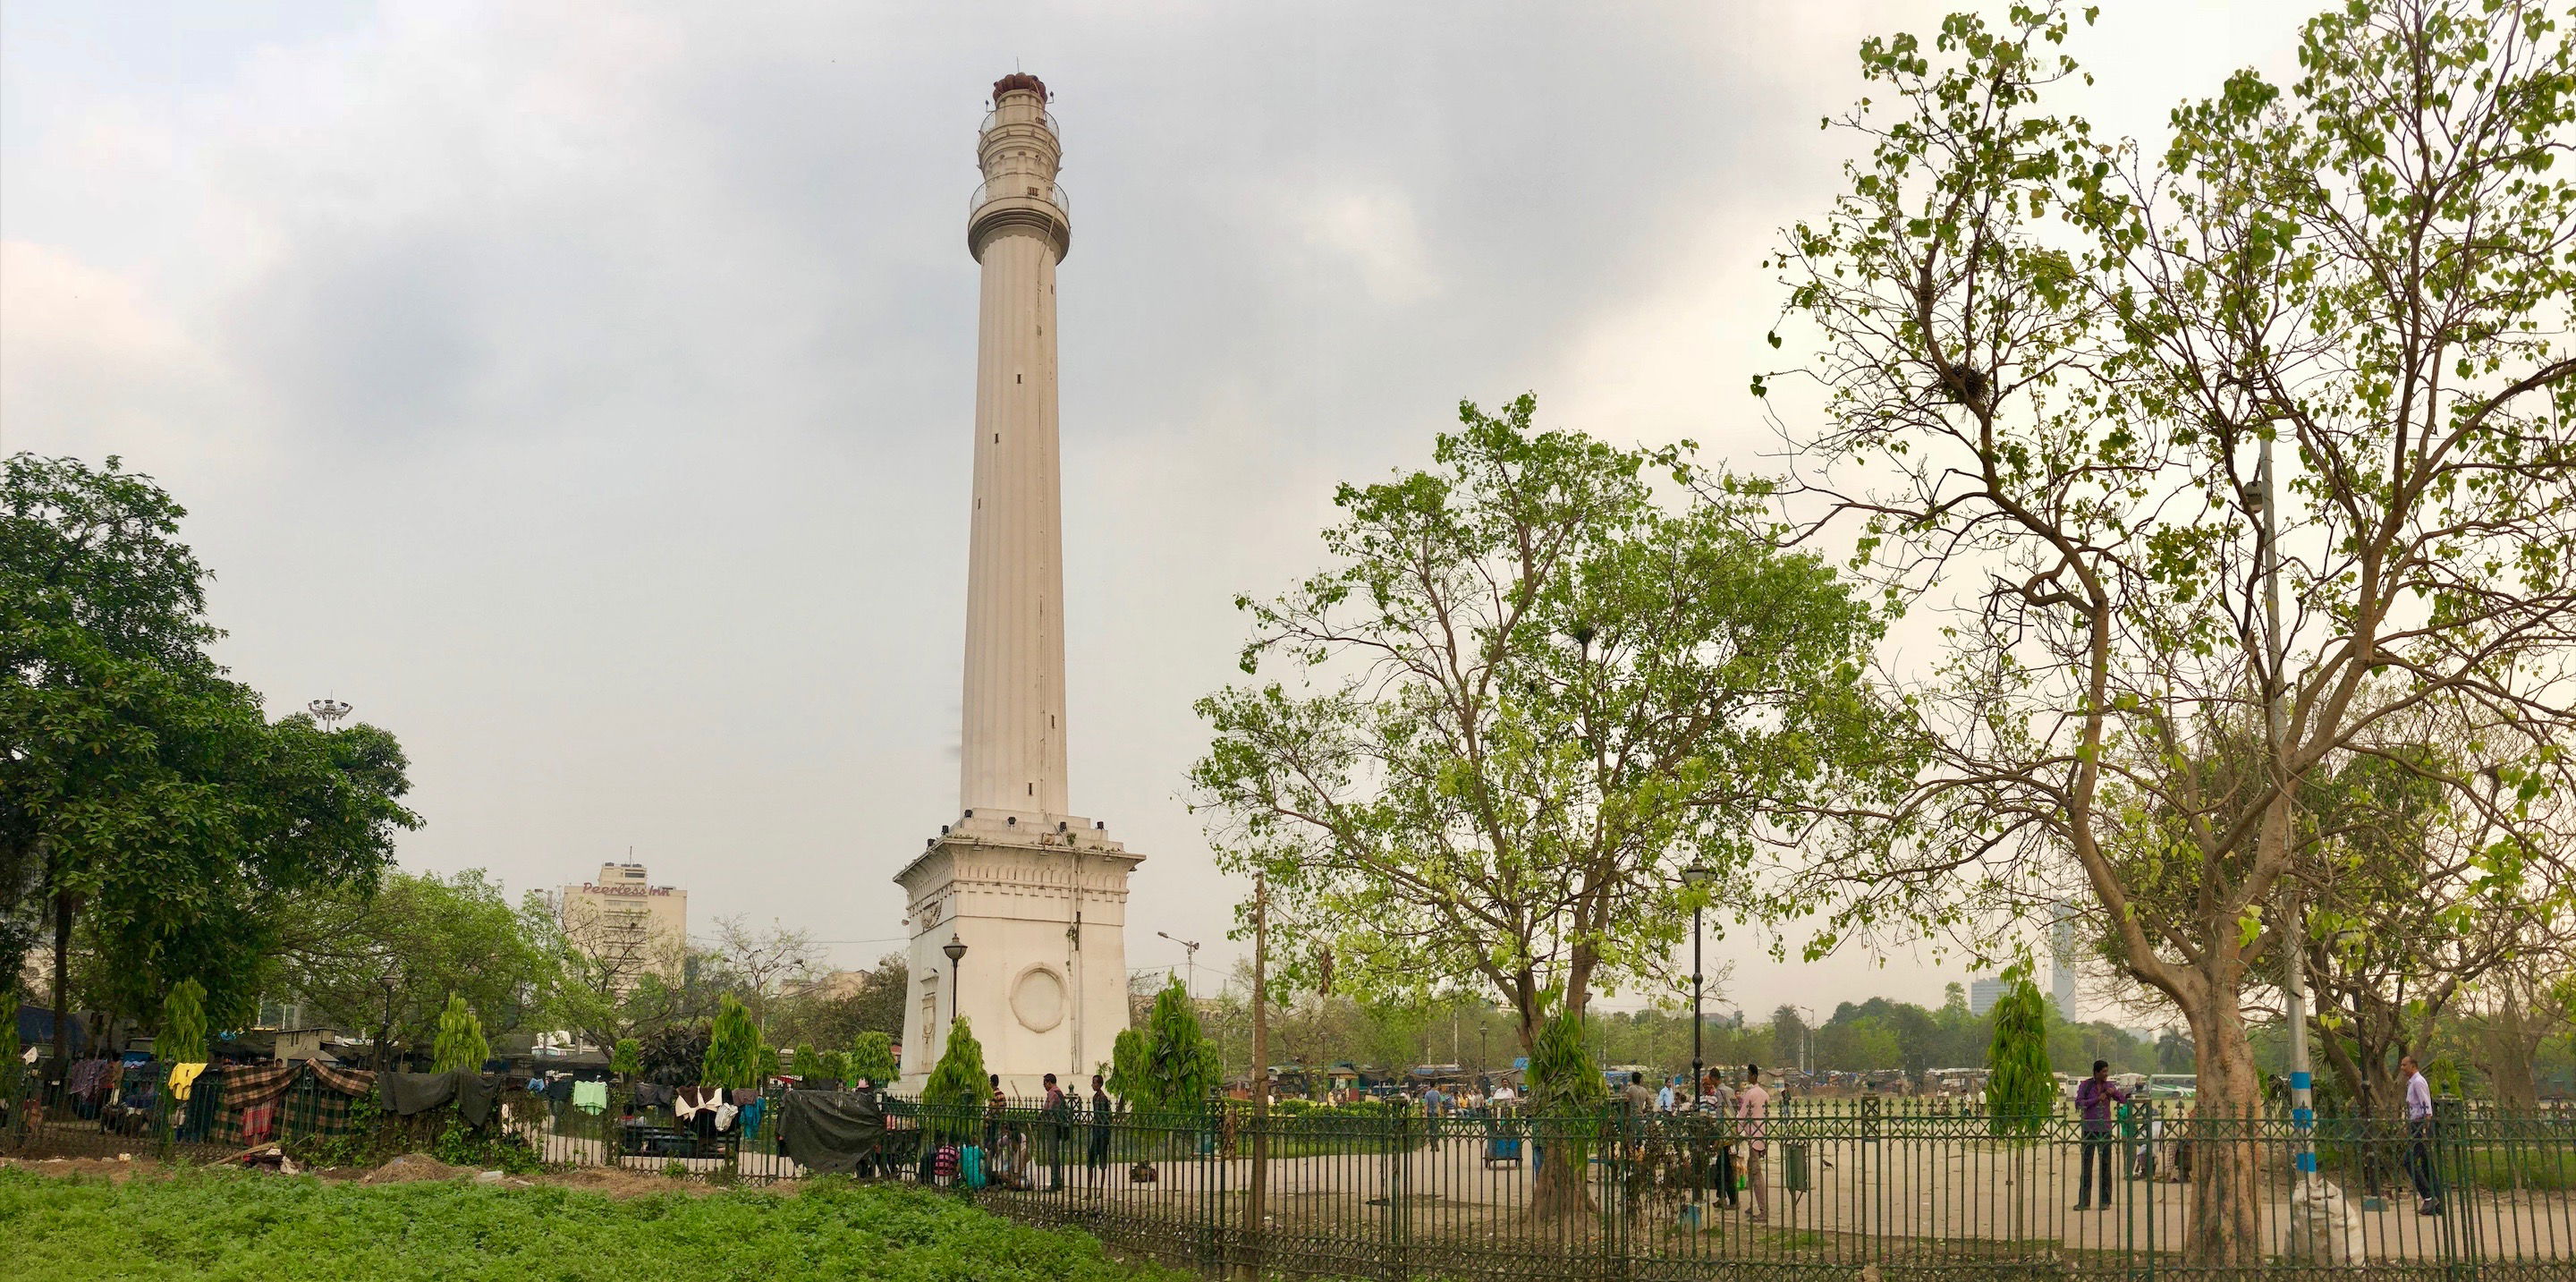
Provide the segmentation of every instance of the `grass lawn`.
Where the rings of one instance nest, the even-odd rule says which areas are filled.
[[[1182,1275],[1115,1262],[1088,1236],[1015,1226],[949,1196],[908,1188],[819,1180],[799,1191],[656,1192],[624,1199],[554,1186],[503,1188],[444,1181],[368,1186],[265,1174],[199,1171],[115,1182],[0,1170],[0,1279],[235,1279],[283,1282],[305,1279],[547,1279],[647,1282],[663,1279],[937,1279],[948,1282],[1176,1282]]]

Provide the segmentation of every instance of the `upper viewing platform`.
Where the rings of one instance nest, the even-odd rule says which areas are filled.
[[[1030,235],[1047,243],[1059,262],[1070,249],[1069,202],[1056,179],[1062,160],[1060,129],[1046,108],[1047,94],[1042,81],[1024,73],[1015,73],[996,82],[992,104],[979,132],[978,159],[983,179],[970,198],[968,240],[970,251],[980,262],[988,245],[998,237],[1014,233]]]

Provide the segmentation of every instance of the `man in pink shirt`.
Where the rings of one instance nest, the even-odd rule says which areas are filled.
[[[1761,1084],[1759,1066],[1747,1064],[1744,1087],[1735,1094],[1735,1114],[1738,1120],[1738,1133],[1747,1143],[1746,1174],[1755,1207],[1749,1218],[1757,1222],[1767,1220],[1768,1209],[1765,1158],[1767,1151],[1766,1120],[1770,1094]]]

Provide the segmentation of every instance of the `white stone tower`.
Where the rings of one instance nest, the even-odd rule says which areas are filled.
[[[1127,876],[1140,859],[1106,837],[1105,826],[1068,813],[1061,497],[1057,412],[1056,268],[1070,244],[1069,204],[1057,182],[1061,141],[1038,78],[1017,72],[998,81],[978,142],[983,181],[970,200],[967,243],[982,269],[963,697],[960,816],[896,877],[907,895],[912,990],[903,1043],[903,1083],[917,1088],[940,1053],[951,1017],[967,1017],[991,1070],[1015,1093],[1034,1094],[1050,1070],[1071,1087],[1108,1058],[1127,1017],[1123,925]],[[967,950],[954,966],[944,952],[953,941]]]

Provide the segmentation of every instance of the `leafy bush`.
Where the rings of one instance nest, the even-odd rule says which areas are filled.
[[[188,978],[174,985],[164,1001],[160,1027],[154,1042],[155,1058],[165,1063],[203,1063],[207,1061],[207,1026],[203,1004],[206,989],[196,979]],[[13,1017],[11,1042],[15,1042]]]
[[[451,993],[441,1017],[433,1049],[433,1072],[480,1072],[489,1055],[488,1043],[478,1019],[467,1007],[461,996]]]
[[[643,1072],[642,1046],[639,1040],[631,1037],[619,1039],[615,1044],[609,1066],[611,1071],[622,1076],[631,1076]]]
[[[1193,1004],[1177,980],[1158,994],[1142,1028],[1123,1031],[1113,1044],[1113,1089],[1139,1111],[1167,1113],[1195,1108],[1209,1100],[1222,1080],[1222,1063],[1215,1044],[1205,1036]]]
[[[542,1164],[537,1155],[522,1138],[501,1135],[490,1129],[476,1130],[459,1121],[450,1121],[433,1145],[431,1155],[450,1165],[500,1170],[513,1174],[528,1174],[539,1170]]]
[[[764,1065],[758,1032],[746,1007],[730,995],[723,996],[701,1067],[700,1084],[724,1089],[744,1089],[757,1086],[768,1077],[775,1060]]]
[[[952,1019],[946,1046],[920,1092],[920,1102],[925,1112],[942,1124],[933,1125],[933,1133],[943,1137],[954,1137],[961,1125],[972,1131],[971,1118],[987,1099],[988,1079],[980,1047],[966,1018],[961,1016]]]
[[[2025,970],[2018,967],[2006,972],[2007,990],[1992,1012],[1994,1030],[1989,1053],[1986,1103],[1997,1135],[2035,1135],[2053,1109],[2058,1090],[2047,1052],[2045,1002]]]
[[[879,1087],[894,1080],[900,1071],[893,1052],[891,1036],[885,1033],[872,1031],[859,1034],[849,1055],[848,1080],[864,1078]]]
[[[958,1199],[907,1187],[818,1179],[793,1196],[753,1191],[654,1194],[623,1200],[557,1187],[514,1189],[436,1182],[374,1186],[216,1171],[184,1171],[165,1179],[99,1180],[54,1178],[0,1170],[0,1225],[6,1225],[11,1270],[52,1281],[207,1279],[216,1282],[432,1282],[543,1278],[574,1282],[633,1282],[648,1278],[759,1278],[790,1282],[862,1277],[890,1282],[1187,1282],[1179,1273],[1116,1263],[1088,1236],[1016,1226]]]

